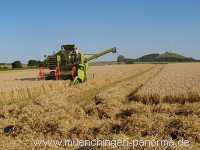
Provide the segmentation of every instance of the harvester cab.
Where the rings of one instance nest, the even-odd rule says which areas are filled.
[[[116,49],[115,47],[110,49],[108,49],[88,57],[80,52],[78,48],[73,45],[62,45],[60,50],[56,53],[47,57],[47,61],[48,69],[50,70],[48,74],[45,74],[45,79],[57,79],[55,80],[62,79],[69,79],[71,80],[73,84],[81,83],[87,80],[87,76],[88,62],[102,56],[112,52],[112,53],[116,53]]]

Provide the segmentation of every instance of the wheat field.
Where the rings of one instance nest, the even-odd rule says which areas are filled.
[[[163,71],[153,79],[149,81],[146,85],[141,88],[135,96],[136,99],[141,100],[148,103],[149,99],[154,99],[158,101],[154,103],[157,103],[161,101],[168,103],[178,103],[195,102],[199,102],[200,98],[200,69],[200,65],[195,63],[191,64],[187,63],[189,64],[169,64],[165,67]]]
[[[38,81],[38,76],[39,70],[35,69],[36,70],[28,70],[10,71],[0,72],[0,101],[16,100],[21,99],[27,99],[36,97],[43,94],[49,93],[49,91],[61,91],[67,89],[68,89],[70,82],[69,80],[65,81]],[[105,83],[109,84],[111,82],[127,76],[131,73],[136,73],[141,70],[148,68],[148,67],[152,65],[147,65],[139,66],[141,65],[133,66],[118,65],[114,66],[108,66],[107,65],[106,70],[104,66],[92,67],[90,68],[88,78],[89,81],[87,87],[98,85],[99,86],[104,85]]]
[[[200,112],[199,93],[200,93],[199,84],[200,80],[199,71],[200,64],[196,63],[182,63],[180,64],[144,64],[122,65],[91,66],[89,70],[88,81],[82,84],[75,86],[69,86],[69,81],[51,81],[21,80],[27,78],[33,78],[37,77],[37,70],[28,70],[16,72],[0,72],[0,89],[1,93],[0,100],[0,127],[2,131],[0,135],[0,149],[17,150],[38,149],[55,150],[73,149],[77,150],[92,149],[135,149],[139,150],[143,149],[148,150],[154,149],[158,150],[171,149],[179,150],[194,149],[198,150],[200,146]],[[124,139],[131,141],[135,139],[154,140],[170,139],[175,143],[182,139],[190,141],[190,147],[150,147],[146,146],[126,147],[117,147],[113,148],[109,147],[68,146],[64,145],[44,145],[44,143],[35,145],[34,141],[39,139],[46,140],[81,139],[107,139],[111,140],[116,139]],[[6,134],[4,130],[8,128],[12,130]]]

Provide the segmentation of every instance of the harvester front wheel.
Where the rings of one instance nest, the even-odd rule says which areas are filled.
[[[71,75],[73,81],[77,76],[77,67],[75,65],[72,67],[71,74]]]

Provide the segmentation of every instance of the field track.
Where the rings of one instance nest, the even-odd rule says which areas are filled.
[[[112,82],[109,84],[107,84],[101,87],[98,87],[92,88],[86,91],[84,91],[80,93],[78,94],[80,95],[75,95],[69,99],[73,100],[71,101],[76,101],[77,103],[82,101],[86,101],[87,102],[91,100],[96,96],[94,95],[98,95],[98,94],[106,91],[110,88],[118,87],[119,86],[124,82],[128,82],[132,81],[137,80],[138,77],[143,77],[143,75],[147,74],[152,71],[155,71],[155,75],[161,71],[164,66],[153,66],[143,71],[139,72],[138,73],[133,75],[129,75],[129,76],[116,81]],[[152,78],[154,76],[151,76],[146,80],[144,81],[146,82]],[[122,87],[125,89],[126,89],[126,86]],[[112,95],[115,95],[115,93],[112,93]],[[84,97],[80,96],[83,95],[84,95]],[[143,84],[145,83],[140,83]]]

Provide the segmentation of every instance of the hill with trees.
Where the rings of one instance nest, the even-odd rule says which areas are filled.
[[[173,52],[167,52],[169,51],[162,53],[161,54],[157,53],[154,53],[146,55],[143,56],[135,59],[129,58],[125,58],[124,56],[120,55],[118,58],[118,62],[130,63],[143,62],[193,62],[200,61],[190,57],[186,57],[177,53]],[[120,56],[120,60],[119,58]],[[123,57],[123,61],[122,59]]]

